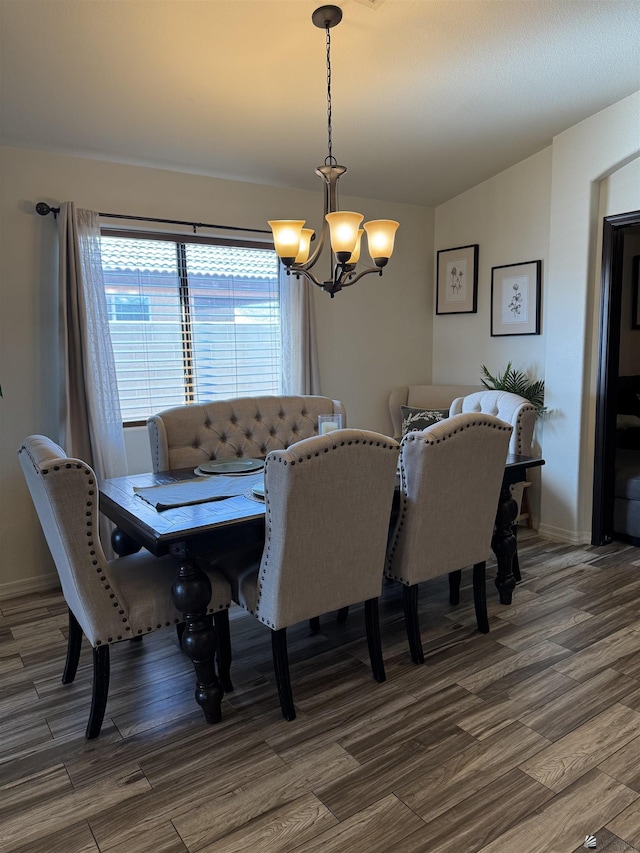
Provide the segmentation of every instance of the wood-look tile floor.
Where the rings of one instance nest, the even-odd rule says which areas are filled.
[[[75,683],[65,686],[60,682],[66,646],[67,612],[58,591],[0,602],[0,849],[5,853],[133,853],[336,851],[358,853],[579,853],[588,834],[596,837],[596,851],[640,851],[640,550],[619,542],[600,548],[550,543],[525,530],[519,543],[523,578],[510,607],[500,605],[493,582],[495,567],[490,564],[487,583],[491,633],[476,633],[469,576],[464,578],[460,607],[448,606],[446,578],[421,586],[420,602],[426,665],[417,668],[408,657],[399,587],[385,583],[380,606],[387,681],[378,685],[370,677],[362,608],[353,608],[345,625],[325,616],[316,636],[304,624],[290,630],[291,672],[298,719],[288,724],[281,716],[272,674],[269,630],[239,610],[232,611],[235,692],[224,698],[222,724],[207,726],[193,698],[194,674],[172,631],[159,632],[138,643],[122,643],[112,648],[111,690],[101,738],[88,743],[84,738],[90,697],[91,655],[86,645]]]

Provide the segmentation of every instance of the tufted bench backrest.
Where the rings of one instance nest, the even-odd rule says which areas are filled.
[[[479,412],[492,415],[513,426],[509,447],[509,453],[523,455],[531,455],[533,451],[532,446],[534,429],[537,415],[535,407],[527,400],[520,396],[509,392],[487,389],[454,400],[450,408],[450,415]]]
[[[341,402],[322,396],[264,396],[239,398],[175,407],[154,415],[147,421],[154,472],[198,466],[209,460],[264,457],[272,450],[285,449],[299,440],[318,434],[318,415],[341,414],[346,427],[346,410]]]

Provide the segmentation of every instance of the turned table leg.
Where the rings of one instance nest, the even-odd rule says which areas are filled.
[[[512,601],[512,593],[516,583],[513,571],[513,561],[517,548],[517,541],[513,530],[513,526],[518,514],[518,505],[511,495],[509,484],[503,483],[501,490],[496,517],[495,528],[491,544],[497,560],[497,576],[495,582],[502,604],[509,605]]]
[[[173,601],[177,609],[182,612],[186,623],[181,639],[181,648],[192,661],[196,675],[196,700],[203,710],[207,723],[218,723],[221,719],[221,705],[223,690],[215,670],[215,658],[217,643],[216,631],[207,615],[207,607],[211,598],[211,584],[208,577],[187,554],[187,550],[184,544],[179,544],[170,548],[171,555],[179,561],[178,574],[172,586]]]

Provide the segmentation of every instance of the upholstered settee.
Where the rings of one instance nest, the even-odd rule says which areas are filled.
[[[323,415],[342,414],[342,426],[346,427],[346,412],[343,403],[323,396],[263,396],[239,398],[175,407],[151,416],[147,423],[150,440],[153,470],[156,472],[197,466],[211,460],[265,457],[271,450],[288,448],[291,444],[318,433],[318,416]]]

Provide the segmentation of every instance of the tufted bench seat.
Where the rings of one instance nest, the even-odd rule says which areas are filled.
[[[174,407],[151,416],[147,422],[150,440],[152,461],[154,472],[198,466],[208,461],[241,458],[263,458],[272,450],[288,448],[291,444],[318,433],[318,415],[341,414],[346,427],[346,411],[342,403],[323,396],[262,396],[238,398]]]

